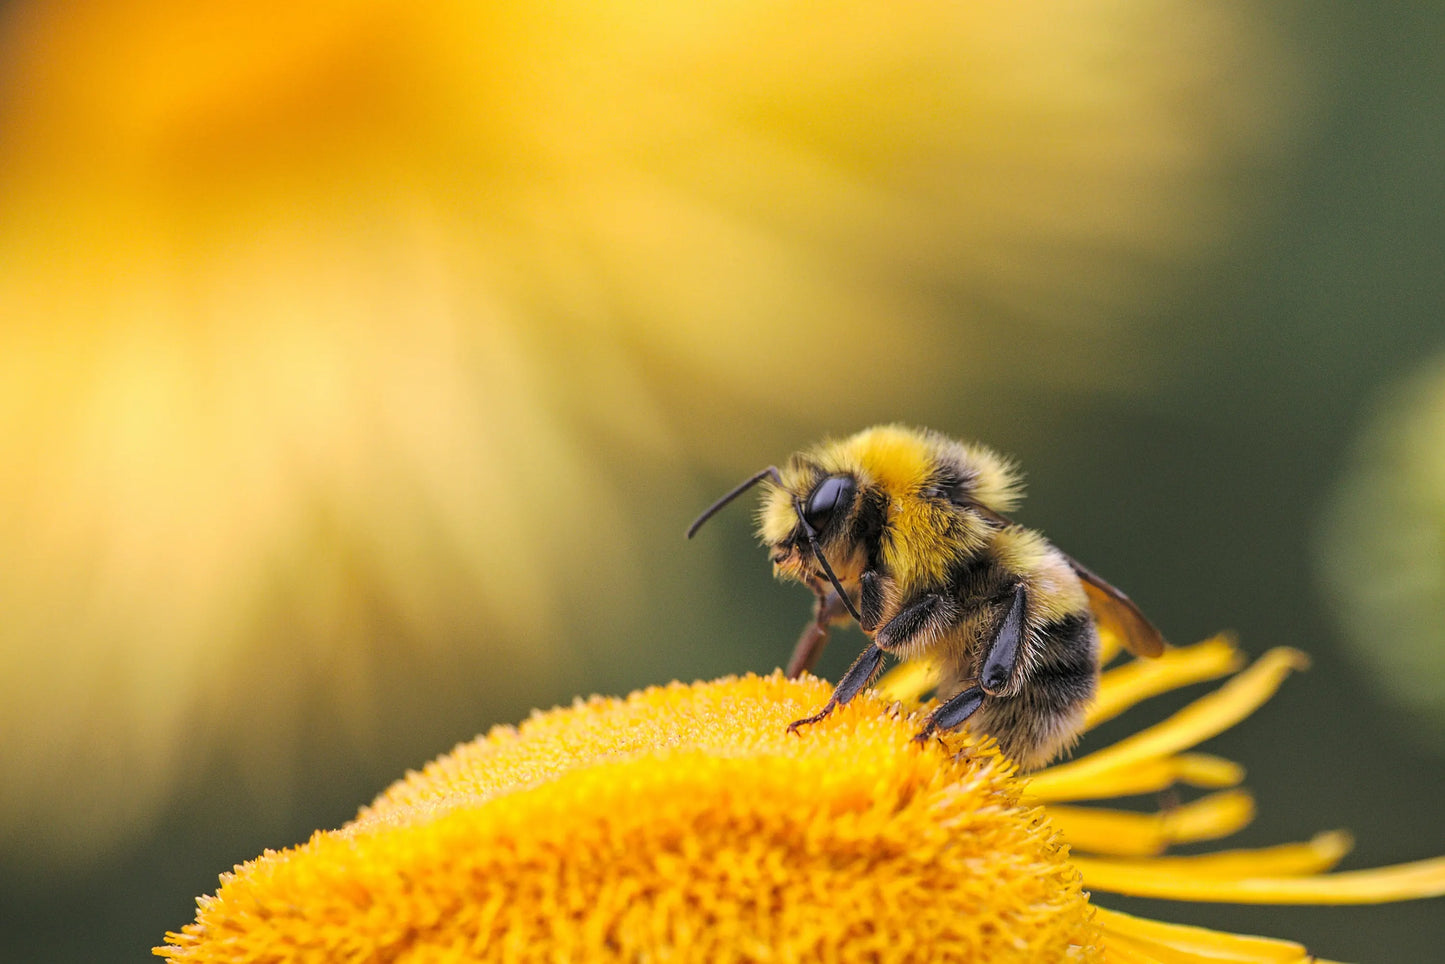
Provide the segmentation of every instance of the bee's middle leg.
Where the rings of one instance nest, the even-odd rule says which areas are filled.
[[[914,739],[924,743],[935,731],[952,729],[961,725],[979,709],[986,696],[996,695],[1007,688],[1014,674],[1025,629],[1024,623],[1027,600],[1026,590],[1020,582],[1008,595],[1007,604],[992,631],[981,673],[981,684],[971,686],[949,699],[932,714]]]
[[[917,597],[906,604],[875,632],[874,638],[878,645],[887,650],[899,650],[918,638],[937,634],[956,621],[958,614],[956,609],[941,593],[929,592]]]

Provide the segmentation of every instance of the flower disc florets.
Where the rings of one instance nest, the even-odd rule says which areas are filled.
[[[786,734],[786,723],[827,697],[826,684],[776,675],[649,689],[622,700],[593,699],[493,731],[396,783],[349,826],[239,867],[162,954],[176,961],[426,960],[459,958],[482,960],[903,960],[1019,962],[1096,959],[1091,912],[1065,846],[1040,809],[1023,805],[1012,766],[993,749],[953,739],[918,747],[910,739],[917,725],[868,695],[800,738]]]

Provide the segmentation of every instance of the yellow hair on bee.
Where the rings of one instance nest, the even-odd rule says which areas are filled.
[[[969,473],[971,481],[971,494],[974,500],[997,513],[1006,514],[1014,510],[1022,499],[1023,487],[1019,471],[1012,461],[982,444],[957,442],[930,431],[929,437],[939,448],[939,459],[952,461]]]
[[[882,543],[881,554],[883,565],[895,575],[898,590],[907,596],[918,586],[940,583],[957,560],[978,551],[984,545],[984,534],[981,526],[959,528],[954,513],[940,504],[913,496],[893,498],[889,515],[890,536]]]
[[[866,429],[841,440],[827,440],[791,458],[781,471],[782,487],[770,483],[759,514],[759,536],[771,545],[784,541],[798,524],[792,493],[807,493],[819,479],[833,475],[851,475],[862,487],[879,489],[888,499],[887,520],[889,536],[882,547],[883,560],[903,591],[942,580],[955,561],[982,549],[988,534],[981,525],[970,525],[938,500],[925,497],[925,491],[939,484],[945,476],[953,478],[970,499],[995,512],[1009,512],[1021,498],[1017,472],[1008,460],[984,446],[957,442],[939,433],[890,424]]]
[[[927,440],[928,434],[896,425],[885,425],[861,431],[843,440],[827,439],[792,457],[781,470],[782,487],[766,482],[767,492],[759,511],[759,535],[766,542],[779,543],[792,532],[798,521],[791,493],[807,493],[818,479],[831,475],[851,475],[862,486],[879,486],[890,498],[890,525],[901,500],[916,496],[929,479],[936,465],[932,447]]]
[[[882,546],[883,562],[898,580],[898,589],[906,594],[918,586],[940,583],[957,560],[980,551],[989,536],[982,525],[962,523],[956,513],[934,500],[922,497],[925,489],[939,481],[940,472],[950,472],[961,480],[970,497],[995,512],[1011,510],[1019,498],[1019,484],[1011,463],[984,446],[961,443],[935,432],[916,430],[894,424],[864,430],[844,441],[838,448],[850,454],[890,496],[889,524],[891,537]]]
[[[932,477],[937,467],[936,446],[928,433],[917,431],[898,425],[884,425],[861,431],[840,442],[824,442],[805,455],[830,473],[847,472],[859,473],[865,482],[880,485],[895,498],[917,494]]]
[[[830,626],[850,615],[872,642],[839,682],[830,700],[817,714],[792,722],[791,731],[819,722],[866,687],[886,655],[936,664],[940,703],[918,736],[960,727],[996,738],[1004,751],[1026,767],[1041,766],[1076,740],[1099,681],[1099,631],[1108,630],[1137,655],[1157,656],[1165,647],[1161,636],[1125,595],[1070,558],[1039,533],[1013,522],[1009,516],[1022,494],[1014,464],[985,446],[955,441],[935,432],[889,424],[824,442],[791,457],[781,469],[770,467],[744,481],[703,512],[688,534],[738,495],[761,482],[764,494],[757,521],[777,577],[804,583],[816,595],[814,620],[804,629],[789,661],[789,676],[809,671],[826,643]]]
[[[997,532],[993,541],[993,551],[1001,564],[1011,572],[1030,573],[1029,613],[1041,622],[1050,622],[1088,609],[1088,599],[1074,571],[1066,559],[1039,532],[1017,526]]]

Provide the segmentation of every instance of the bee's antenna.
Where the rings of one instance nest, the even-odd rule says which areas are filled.
[[[782,486],[779,470],[774,466],[769,466],[746,480],[724,495],[704,511],[687,529],[686,536],[690,540],[704,523],[732,501],[765,478],[770,478],[775,485]]]
[[[813,528],[807,521],[801,501],[795,499],[794,506],[814,554],[837,594],[853,618],[861,624],[861,616],[831,568],[817,541]]]

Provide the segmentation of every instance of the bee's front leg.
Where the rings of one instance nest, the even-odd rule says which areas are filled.
[[[937,593],[927,593],[913,600],[873,634],[875,640],[856,660],[840,680],[828,702],[819,713],[791,724],[788,732],[796,732],[799,727],[815,723],[827,717],[836,707],[847,703],[872,681],[881,666],[885,652],[893,650],[922,633],[938,632],[957,618],[956,608],[943,596]],[[876,626],[883,595],[879,577],[871,570],[863,575],[861,597],[865,603],[861,615]]]
[[[846,604],[836,590],[826,583],[820,581],[811,585],[816,595],[814,619],[805,626],[794,648],[786,670],[786,678],[793,679],[812,669],[828,641],[830,626],[845,622],[849,616]],[[867,569],[860,576],[858,607],[861,619],[860,628],[866,633],[872,633],[880,621],[885,597],[884,578],[876,569]]]
[[[789,733],[796,733],[799,728],[819,722],[828,716],[836,707],[847,703],[872,681],[881,666],[884,653],[878,645],[872,644],[857,658],[840,680],[831,696],[821,711],[814,715],[793,722],[787,727]]]
[[[867,634],[873,634],[882,618],[884,603],[887,592],[884,576],[875,568],[868,568],[863,571],[860,577],[859,602],[860,628]]]

